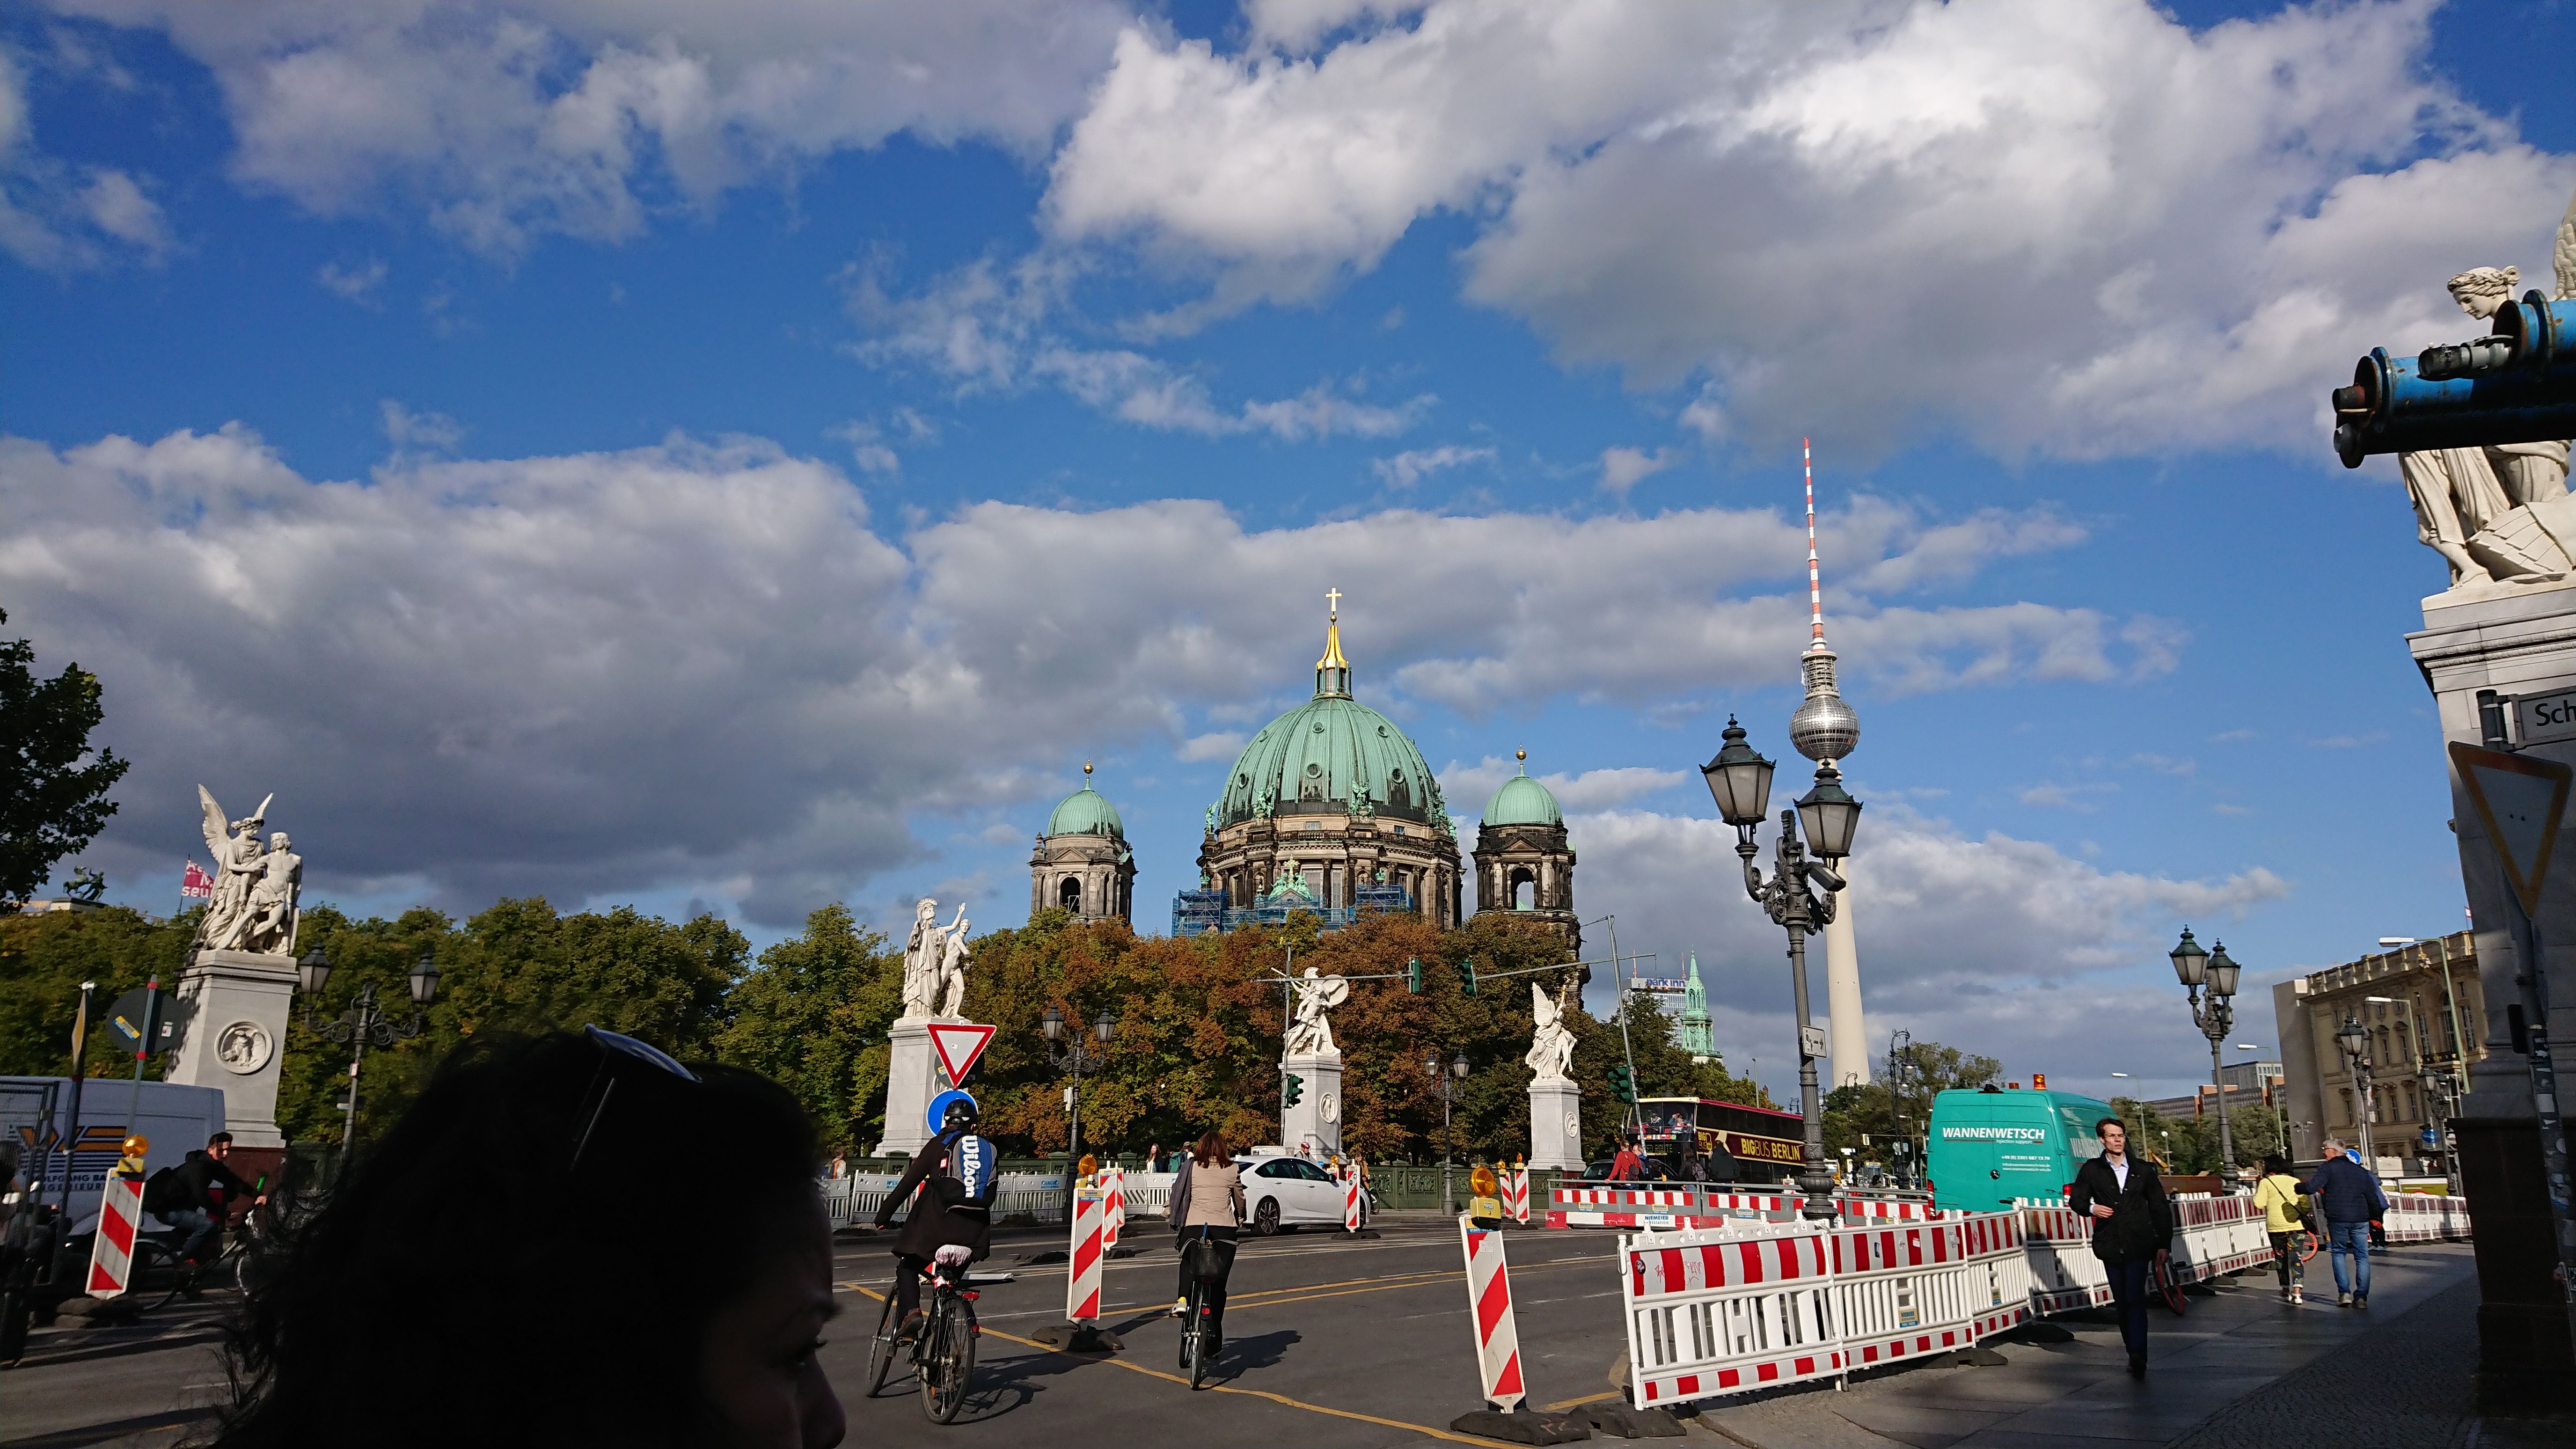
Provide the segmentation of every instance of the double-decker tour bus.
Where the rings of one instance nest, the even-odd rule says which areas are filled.
[[[1686,1143],[1694,1141],[1700,1154],[1709,1161],[1711,1180],[1772,1184],[1786,1180],[1803,1160],[1803,1118],[1796,1113],[1696,1097],[1657,1097],[1639,1101],[1647,1152],[1678,1158]],[[1732,1158],[1732,1176],[1724,1169]]]

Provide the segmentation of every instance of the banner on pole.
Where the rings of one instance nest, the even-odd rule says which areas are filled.
[[[213,877],[191,859],[186,862],[180,893],[183,898],[210,899],[213,892]]]

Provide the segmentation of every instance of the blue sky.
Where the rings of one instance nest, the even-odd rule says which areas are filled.
[[[1361,695],[1414,730],[1465,829],[1519,746],[1573,815],[1579,906],[1668,967],[1698,947],[1730,1058],[1779,1085],[1789,1037],[1777,934],[1742,897],[1696,773],[1730,710],[1780,756],[1805,624],[1796,443],[1815,439],[1829,625],[1865,735],[1847,774],[1870,808],[1853,866],[1872,1039],[1900,1026],[2098,1091],[2121,1069],[2179,1091],[2202,1051],[2161,955],[2186,919],[2268,981],[2460,918],[2435,725],[2402,639],[2442,577],[2387,466],[2346,473],[2326,448],[2322,396],[2361,351],[2467,336],[2440,283],[2468,265],[2511,263],[2545,286],[2549,237],[2576,186],[2576,108],[2548,61],[2576,49],[2576,7],[1996,5],[1054,7],[1040,26],[982,6],[746,6],[718,33],[687,5],[0,4],[0,266],[12,321],[0,427],[0,605],[49,661],[76,658],[106,682],[109,743],[137,761],[92,852],[118,899],[169,910],[201,780],[229,805],[274,790],[319,895],[359,909],[477,908],[502,892],[725,914],[765,941],[835,898],[886,921],[932,891],[990,927],[1022,917],[1029,837],[1090,758],[1136,842],[1141,927],[1161,930],[1235,742],[1308,690],[1325,588],[1339,586]],[[2268,999],[2252,994],[2242,1039],[2268,1041]]]

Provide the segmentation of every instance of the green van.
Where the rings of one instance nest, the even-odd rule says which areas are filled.
[[[1988,1211],[2010,1206],[2017,1197],[2051,1204],[2061,1199],[2080,1164],[2101,1154],[2094,1123],[2117,1114],[2104,1102],[2064,1091],[1985,1089],[1943,1091],[1936,1094],[1931,1114],[1926,1164],[1938,1207]]]

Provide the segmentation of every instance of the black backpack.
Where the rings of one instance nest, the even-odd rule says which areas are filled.
[[[157,1213],[188,1208],[186,1187],[176,1166],[166,1166],[150,1174],[145,1182],[142,1197],[142,1205],[145,1212]]]

